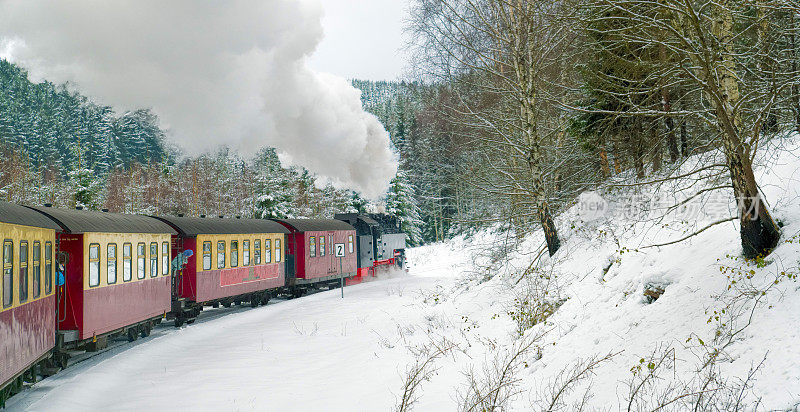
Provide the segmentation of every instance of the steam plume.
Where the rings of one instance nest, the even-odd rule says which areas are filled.
[[[226,144],[247,154],[266,144],[280,149],[283,161],[304,166],[340,186],[352,187],[373,198],[383,193],[398,164],[391,150],[389,136],[377,118],[363,111],[358,92],[344,79],[311,70],[305,63],[322,38],[321,9],[317,1],[305,0],[169,0],[63,1],[53,0],[0,0],[0,52],[29,70],[32,77],[76,84],[82,92],[122,109],[152,107],[177,143],[192,155]]]

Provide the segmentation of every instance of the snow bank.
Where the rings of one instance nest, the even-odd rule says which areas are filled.
[[[543,254],[528,277],[520,278],[544,244],[542,233],[534,233],[517,244],[509,243],[506,233],[478,235],[473,244],[505,244],[514,249],[497,275],[482,283],[461,284],[443,300],[450,302],[443,317],[463,320],[459,331],[466,334],[468,360],[440,361],[440,374],[428,385],[450,394],[466,388],[465,372],[484,369],[503,350],[518,342],[511,313],[529,278],[545,277],[561,305],[551,317],[524,332],[526,337],[542,335],[519,374],[518,395],[513,398],[512,409],[528,410],[549,399],[547,390],[577,362],[614,355],[594,368],[590,379],[583,381],[564,400],[570,406],[589,392],[588,408],[627,409],[630,382],[642,376],[641,365],[648,363],[652,354],[669,352],[670,365],[662,366],[655,392],[698,379],[697,371],[713,350],[719,350],[718,365],[719,380],[734,385],[760,363],[750,382],[753,399],[760,397],[763,410],[798,408],[800,397],[800,284],[791,274],[798,273],[800,220],[800,138],[775,139],[762,156],[764,165],[756,173],[776,220],[783,224],[783,243],[763,262],[755,266],[742,261],[737,221],[716,225],[683,242],[661,247],[645,247],[674,241],[726,217],[735,216],[735,206],[729,189],[708,191],[682,207],[665,214],[665,206],[675,204],[699,190],[718,185],[712,181],[698,185],[692,178],[634,189],[583,194],[575,206],[557,219],[563,246],[552,259]],[[446,394],[426,392],[419,404],[421,411],[438,404]],[[766,295],[744,299],[738,295],[756,290],[767,290]],[[644,294],[646,288],[664,290],[655,301]],[[689,171],[700,158],[688,159],[681,171]],[[478,261],[488,262],[489,258],[476,254]],[[725,334],[743,329],[731,338]],[[455,398],[449,407],[457,408]],[[752,310],[757,297],[760,303]]]

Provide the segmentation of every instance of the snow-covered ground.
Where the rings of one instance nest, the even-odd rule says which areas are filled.
[[[161,327],[153,337],[85,361],[37,384],[9,401],[9,410],[303,410],[387,410],[394,402],[390,389],[398,386],[397,366],[405,354],[386,346],[396,332],[396,324],[417,323],[420,315],[412,306],[420,289],[427,289],[443,281],[438,277],[452,273],[443,265],[427,267],[410,275],[398,274],[346,288],[343,300],[339,290],[325,291],[294,300],[270,302],[266,307],[229,309],[227,313],[203,321],[205,314],[193,325],[172,331],[171,325]]]
[[[559,388],[565,388],[554,409],[569,410],[584,399],[588,410],[627,410],[633,388],[641,387],[631,410],[654,409],[659,402],[674,400],[666,409],[681,410],[700,393],[718,403],[727,399],[719,388],[733,390],[746,379],[745,401],[760,399],[762,410],[797,410],[800,400],[800,283],[795,276],[800,258],[800,138],[776,139],[763,153],[765,165],[756,172],[775,218],[783,224],[783,241],[775,252],[758,265],[742,262],[737,222],[714,225],[693,238],[670,246],[644,247],[677,239],[733,213],[729,189],[703,193],[697,210],[675,210],[658,222],[621,213],[630,196],[661,194],[674,204],[703,186],[682,190],[690,181],[582,196],[583,202],[557,218],[563,248],[551,259],[544,254],[531,265],[541,249],[543,237],[538,231],[520,239],[498,228],[409,251],[410,270],[347,288],[342,300],[337,289],[257,308],[222,309],[206,312],[196,324],[176,330],[164,325],[150,338],[106,352],[45,380],[9,401],[9,410],[389,410],[396,407],[412,365],[428,360],[423,379],[413,394],[415,411],[455,410],[473,395],[468,386],[483,391],[496,380],[495,369],[507,367],[507,380],[496,393],[509,393],[507,405],[512,410],[545,410]],[[520,311],[535,301],[549,302],[552,315],[544,321],[519,329]],[[647,288],[663,288],[663,294],[651,303],[644,294]],[[599,361],[567,386],[566,379],[594,361]],[[585,208],[589,201],[603,205],[602,214]],[[716,379],[704,387],[702,377],[712,370]],[[515,360],[508,362],[524,343],[532,344]],[[701,369],[715,350],[714,364]]]

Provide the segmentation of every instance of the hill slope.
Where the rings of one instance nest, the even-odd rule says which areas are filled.
[[[711,225],[736,214],[730,189],[710,190],[716,183],[700,188],[692,176],[677,181],[599,194],[583,194],[580,202],[558,219],[559,233],[565,233],[563,246],[553,258],[534,259],[543,246],[543,234],[537,233],[516,244],[509,242],[507,232],[483,233],[467,242],[475,263],[465,282],[437,297],[431,310],[445,325],[431,330],[417,344],[446,337],[464,351],[453,351],[453,361],[443,358],[430,386],[460,391],[455,400],[463,407],[495,389],[512,394],[507,403],[515,410],[546,409],[552,404],[571,411],[583,404],[589,409],[686,410],[700,404],[700,410],[796,409],[800,403],[800,287],[797,277],[800,258],[800,138],[775,139],[762,155],[759,180],[777,219],[784,226],[782,244],[764,261],[743,262],[737,221]],[[710,189],[667,214],[665,208],[706,189]],[[683,242],[648,248],[680,239],[710,226]],[[420,407],[436,394],[426,389]],[[498,377],[501,370],[507,374],[504,387]],[[519,351],[524,344],[532,344],[528,351]],[[459,244],[451,253],[457,253],[465,247]],[[515,353],[522,355],[510,362]]]
[[[538,232],[518,242],[503,228],[409,250],[410,272],[346,288],[344,301],[336,289],[255,309],[212,310],[192,326],[176,330],[165,324],[150,338],[87,361],[39,383],[10,402],[10,410],[185,408],[259,410],[285,409],[388,410],[407,400],[415,410],[490,410],[490,406],[513,410],[687,410],[698,404],[698,410],[796,410],[800,402],[800,287],[798,275],[800,219],[800,137],[773,140],[762,156],[759,180],[776,216],[783,224],[784,241],[765,261],[743,262],[736,223],[714,225],[685,241],[658,247],[645,246],[674,241],[731,215],[733,202],[727,189],[709,190],[669,213],[654,208],[679,201],[702,189],[691,178],[598,194],[583,194],[581,201],[557,219],[564,245],[554,257],[540,256],[543,238]],[[600,213],[588,204],[604,205]]]

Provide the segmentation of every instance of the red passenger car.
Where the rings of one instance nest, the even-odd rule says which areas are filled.
[[[0,240],[2,244],[0,251],[0,261],[2,272],[0,280],[0,294],[2,298],[0,305],[0,408],[6,399],[21,388],[24,373],[34,369],[37,364],[46,360],[55,344],[55,317],[54,258],[55,231],[60,228],[51,220],[28,208],[0,201]]]
[[[355,276],[357,272],[356,243],[356,233],[354,227],[340,220],[326,219],[282,219],[277,221],[289,230],[287,258],[288,266],[287,285],[295,296],[300,296],[308,289],[324,284],[337,285],[341,280]]]
[[[86,345],[88,349],[95,350],[105,346],[109,337],[125,333],[133,341],[138,335],[147,336],[154,323],[159,322],[170,309],[170,238],[174,230],[163,222],[143,216],[91,211],[50,208],[35,208],[59,224],[62,230],[58,235],[59,259],[65,260],[65,285],[58,290],[58,341],[59,348],[71,348]]]
[[[253,307],[266,303],[285,283],[284,257],[285,249],[285,234],[289,232],[281,225],[269,220],[178,217],[158,217],[179,232],[173,239],[176,256],[187,256],[175,265],[176,271],[172,314],[175,318],[175,326],[193,322],[204,306],[228,306],[232,303],[250,302]]]

